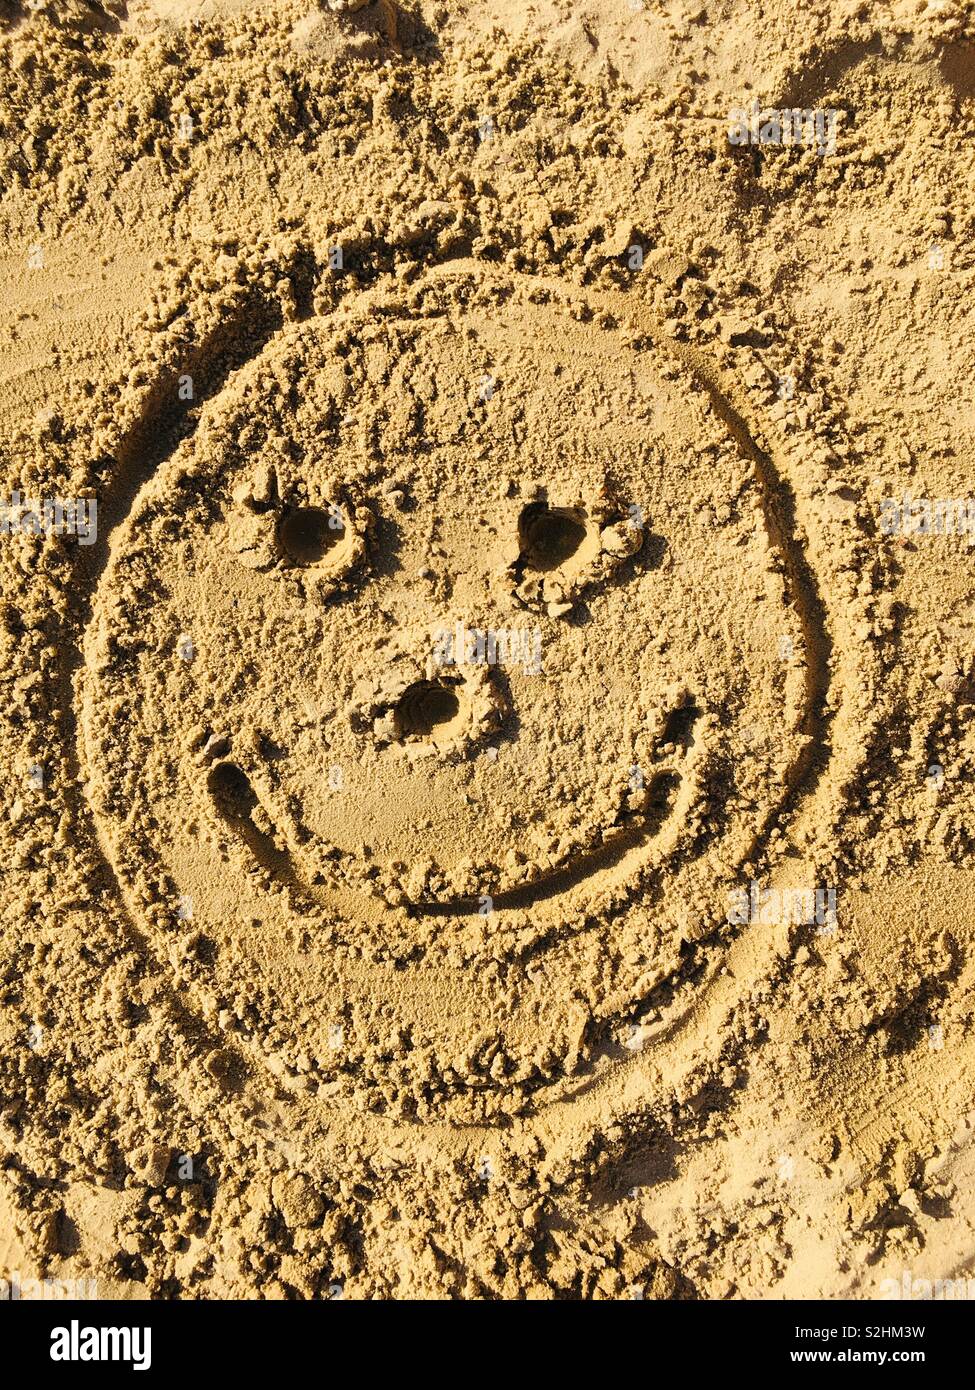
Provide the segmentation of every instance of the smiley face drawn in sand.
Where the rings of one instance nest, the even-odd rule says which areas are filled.
[[[146,483],[114,541],[88,632],[81,726],[91,799],[129,902],[188,990],[296,1085],[388,1114],[490,1121],[571,1083],[595,1038],[647,1003],[663,1008],[681,974],[683,946],[723,919],[729,886],[762,834],[798,751],[806,690],[801,659],[801,633],[769,533],[755,471],[694,379],[652,346],[551,289],[479,283],[464,271],[434,274],[402,301],[342,322],[315,320],[287,329],[205,409],[198,429]],[[757,749],[748,732],[761,723],[770,737]]]

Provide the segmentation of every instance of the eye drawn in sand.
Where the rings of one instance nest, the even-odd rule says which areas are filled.
[[[600,1040],[642,1011],[668,1024],[702,985],[694,943],[722,936],[727,897],[810,766],[826,646],[770,505],[762,453],[712,386],[611,314],[575,316],[555,286],[479,281],[462,267],[429,274],[410,298],[285,328],[204,407],[198,427],[152,474],[114,536],[86,642],[79,726],[93,808],[130,905],[164,954],[185,927],[169,906],[190,895],[194,930],[208,941],[180,982],[295,1085],[393,1116],[487,1122],[573,1088],[612,1052]],[[500,381],[489,401],[471,404],[485,369]],[[177,652],[180,634],[192,637],[192,661]],[[758,748],[748,734],[759,723],[770,735]],[[614,420],[611,450],[598,423]],[[328,1042],[341,1022],[343,1051]]]

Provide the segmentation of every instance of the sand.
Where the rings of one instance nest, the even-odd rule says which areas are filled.
[[[971,477],[975,23],[964,5],[714,7],[619,0],[488,7],[295,0],[0,5],[4,352],[0,377],[3,809],[0,1280],[95,1280],[102,1298],[713,1299],[953,1297],[975,1280],[971,1250],[975,693]]]

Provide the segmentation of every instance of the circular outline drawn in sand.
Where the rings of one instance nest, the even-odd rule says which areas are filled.
[[[841,505],[823,511],[819,497],[829,460],[789,468],[793,450],[755,408],[772,382],[751,354],[739,389],[727,372],[744,358],[701,364],[689,349],[661,346],[658,328],[640,304],[460,264],[432,271],[411,288],[284,328],[202,408],[198,427],[152,472],[113,535],[85,640],[78,729],[89,800],[130,910],[190,998],[295,1089],[406,1121],[493,1124],[558,1097],[592,1122],[591,1091],[616,1076],[610,1109],[645,1106],[667,1080],[717,1052],[722,1021],[777,962],[769,929],[728,922],[728,895],[762,863],[770,832],[787,816],[813,826],[844,793],[843,752],[824,777],[824,721],[855,724],[868,706],[869,661],[849,657],[842,612],[825,612],[815,584],[815,563],[844,564],[859,532]],[[422,448],[429,475],[482,489],[484,469],[458,467],[458,450],[477,449],[495,475],[502,459],[518,479],[497,497],[497,552],[483,582],[493,598],[547,624],[553,645],[581,653],[600,615],[604,644],[651,593],[663,633],[633,670],[644,758],[635,766],[624,738],[619,770],[631,772],[613,824],[591,824],[563,857],[513,854],[467,874],[418,873],[316,835],[306,816],[308,787],[288,778],[287,688],[322,695],[278,635],[287,628],[288,594],[329,658],[334,648],[321,635],[356,616],[352,647],[384,651],[337,717],[361,736],[362,763],[423,788],[490,776],[519,743],[509,726],[531,708],[530,677],[502,682],[496,670],[430,666],[401,608],[394,631],[363,631],[361,619],[389,597],[401,568],[385,543],[398,527],[390,457]],[[267,715],[218,729],[214,708],[231,713],[221,696],[172,730],[172,709],[233,664],[215,621],[190,603],[195,575],[223,566],[229,552],[241,563],[227,579],[255,634],[242,665],[269,670],[273,684],[251,690]],[[456,401],[424,435],[385,418],[382,394],[363,390],[374,358],[380,384],[421,378],[430,342],[452,362]],[[293,402],[309,354],[320,371],[335,368],[329,437],[297,421],[289,439],[262,435],[257,465],[247,429],[277,379]],[[343,519],[339,538],[309,547],[280,546],[282,520],[298,511]],[[686,658],[687,628],[704,657],[665,681],[669,644]],[[354,763],[346,756],[327,769],[326,790],[348,798]],[[452,708],[424,714],[417,692],[449,687]],[[501,384],[487,396],[476,388],[488,346]],[[560,439],[558,464],[541,446],[558,418],[575,422]],[[170,639],[190,626],[198,635],[189,661]],[[598,415],[614,422],[613,457],[600,444]],[[760,750],[741,732],[759,721],[771,736]],[[538,540],[539,520],[554,513],[566,524]],[[362,466],[371,439],[383,466]],[[178,588],[183,610],[169,612],[164,601]],[[587,709],[600,718],[595,680]],[[173,907],[191,897],[192,921]],[[311,723],[337,716],[317,705]]]

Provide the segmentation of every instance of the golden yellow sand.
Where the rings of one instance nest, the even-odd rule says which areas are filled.
[[[292,0],[0,5],[3,361],[0,370],[5,891],[2,923],[0,1277],[96,1278],[103,1296],[187,1298],[878,1298],[909,1279],[968,1278],[971,1270],[972,771],[975,754],[971,512],[974,26],[964,5],[689,5],[632,0],[485,6]],[[47,499],[86,499],[89,528],[61,535],[21,521]],[[762,111],[763,138],[732,140],[737,109]],[[781,135],[798,109],[829,147]]]

